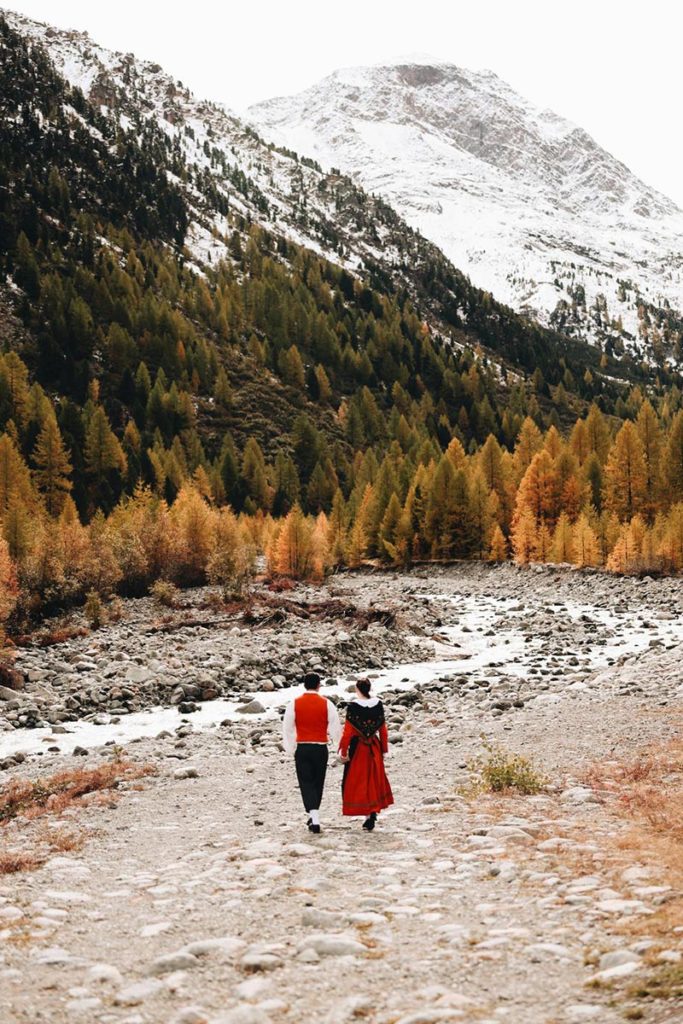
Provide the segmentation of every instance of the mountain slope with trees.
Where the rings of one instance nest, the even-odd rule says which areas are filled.
[[[44,49],[0,19],[0,271],[0,510],[3,537],[1,573],[10,607],[19,593],[24,611],[122,588],[138,592],[160,575],[188,583],[229,575],[259,546],[297,574],[296,544],[315,550],[316,571],[373,556],[402,562],[417,557],[459,557],[517,550],[515,501],[527,465],[515,454],[551,431],[553,460],[561,458],[565,444],[558,432],[588,410],[608,442],[598,461],[563,462],[546,528],[554,531],[563,501],[572,515],[600,508],[601,472],[618,418],[636,418],[648,389],[665,432],[674,431],[681,395],[672,377],[647,378],[647,369],[611,361],[599,351],[554,334],[505,309],[477,289],[393,213],[348,184],[360,210],[382,209],[411,273],[387,259],[354,272],[289,238],[277,225],[230,209],[220,259],[201,260],[187,239],[220,200],[196,189],[198,171],[151,116],[134,121],[121,112],[104,113],[59,75]],[[614,513],[652,517],[664,510],[661,497]],[[479,475],[480,450],[505,467],[499,481]]]

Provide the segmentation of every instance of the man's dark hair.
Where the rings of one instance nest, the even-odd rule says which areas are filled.
[[[315,690],[320,686],[321,680],[320,676],[314,672],[307,672],[304,676],[304,686],[306,690]]]

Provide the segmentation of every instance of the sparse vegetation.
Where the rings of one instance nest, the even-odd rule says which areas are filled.
[[[106,612],[101,598],[97,591],[92,590],[87,593],[84,609],[84,614],[92,629],[99,629],[106,621]]]
[[[154,772],[150,765],[139,765],[129,761],[116,760],[95,768],[67,770],[34,782],[27,779],[14,779],[0,789],[0,824],[10,821],[20,816],[33,819],[48,813],[58,813],[82,800],[86,796],[97,792],[117,789],[122,782],[139,779]]]
[[[150,590],[151,595],[157,603],[164,607],[173,609],[178,607],[180,602],[180,593],[176,585],[167,579],[160,579],[155,581]]]
[[[628,994],[631,998],[665,1000],[680,1002],[683,998],[683,964],[661,964],[650,971],[644,978],[639,980],[628,989]]]
[[[480,787],[485,791],[493,793],[531,795],[541,792],[547,784],[547,780],[529,759],[521,755],[512,753],[499,746],[485,742],[484,747],[488,756],[473,763],[472,769],[478,777]]]
[[[10,874],[37,869],[44,863],[46,858],[34,853],[23,851],[5,851],[0,853],[0,876]]]

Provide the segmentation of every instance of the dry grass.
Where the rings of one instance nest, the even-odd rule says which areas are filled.
[[[63,771],[41,780],[15,779],[0,789],[0,823],[11,821],[18,816],[33,819],[48,813],[59,813],[78,802],[88,795],[116,789],[122,781],[134,780],[153,773],[152,766],[122,761],[115,761],[90,769],[76,769]]]
[[[612,761],[591,766],[584,776],[585,781],[602,795],[608,808],[626,823],[614,839],[611,857],[621,867],[638,864],[649,870],[653,884],[659,878],[671,887],[671,894],[648,920],[648,933],[670,946],[675,944],[674,928],[683,927],[683,866],[683,736],[679,735],[666,742],[651,746],[637,757],[622,761]],[[651,983],[648,995],[654,997],[659,987],[659,998],[674,998],[664,994],[676,989],[668,980],[675,977],[675,969],[663,974],[664,968],[657,967],[653,973],[664,981]],[[619,931],[629,933],[642,931],[642,921],[626,918],[619,926]]]
[[[631,998],[646,999],[674,1000],[678,1002],[683,1000],[683,964],[661,964],[656,967],[643,978],[634,983],[628,990],[628,994]]]
[[[53,852],[74,852],[80,850],[83,846],[85,842],[85,837],[81,834],[68,831],[64,829],[55,828],[51,828],[43,831],[40,836],[41,840],[46,843]]]
[[[35,642],[39,647],[53,647],[57,644],[65,643],[69,640],[75,640],[79,637],[87,637],[91,631],[82,626],[72,626],[68,623],[60,622],[48,629],[36,634],[28,634],[17,638],[16,643],[18,647],[27,647]]]
[[[619,762],[615,761],[591,766],[585,774],[585,781],[605,798],[612,797],[618,808],[635,821],[648,826],[652,832],[665,836],[681,847],[681,858],[683,863],[683,819],[680,812],[683,800],[683,738],[679,737],[662,744],[650,748],[641,755],[628,761]]]
[[[0,876],[15,873],[37,869],[45,862],[46,858],[38,854],[25,851],[5,851],[0,854]]]

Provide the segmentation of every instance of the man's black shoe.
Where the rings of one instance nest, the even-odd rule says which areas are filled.
[[[309,827],[310,832],[314,834],[320,834],[321,832],[321,827],[319,824],[315,824],[311,823],[308,827]]]

